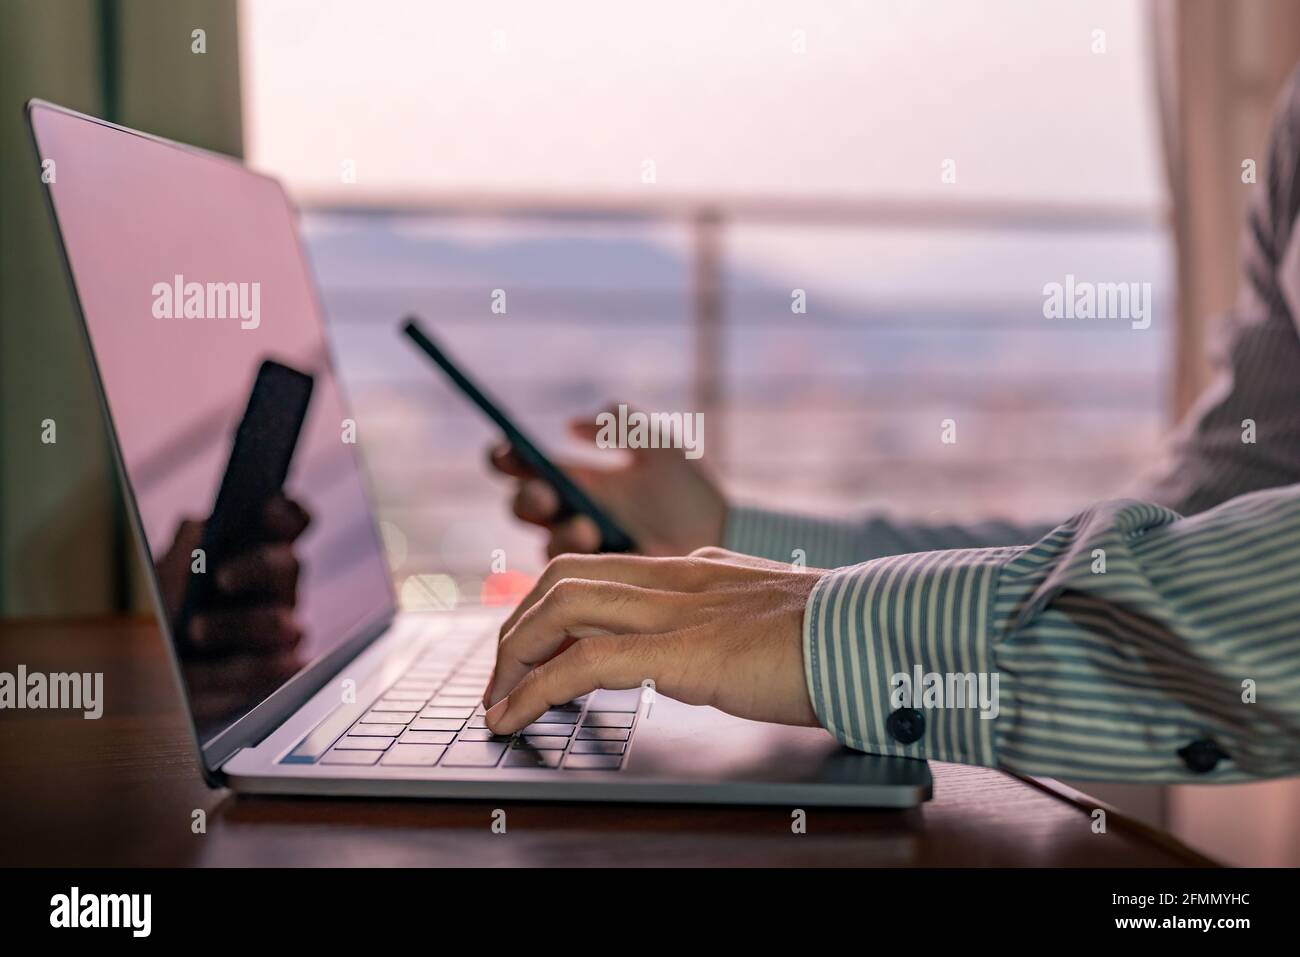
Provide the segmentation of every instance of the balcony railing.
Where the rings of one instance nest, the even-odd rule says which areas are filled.
[[[723,389],[726,233],[729,227],[751,225],[777,227],[1042,233],[1046,235],[1127,234],[1162,231],[1168,227],[1168,212],[1162,209],[1134,204],[978,200],[956,201],[916,198],[877,198],[794,196],[694,196],[657,193],[652,196],[541,195],[497,193],[458,193],[454,195],[351,193],[344,189],[324,195],[299,194],[302,209],[339,215],[356,214],[450,219],[627,223],[673,223],[689,229],[691,254],[692,407],[715,420],[725,405]],[[718,452],[725,437],[714,433],[714,449]]]

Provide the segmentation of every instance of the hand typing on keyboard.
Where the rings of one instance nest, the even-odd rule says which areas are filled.
[[[554,559],[502,628],[495,667],[484,697],[488,728],[507,735],[535,722],[545,711],[598,689],[629,689],[652,679],[657,692],[689,704],[711,705],[739,717],[798,725],[817,725],[803,673],[802,624],[808,595],[823,572],[741,555],[713,547],[698,550],[687,557],[659,558],[629,555],[565,555]]]

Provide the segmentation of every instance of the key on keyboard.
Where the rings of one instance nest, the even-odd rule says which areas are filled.
[[[458,742],[451,746],[441,763],[442,767],[495,767],[508,746],[504,743],[491,742]]]
[[[395,745],[385,753],[381,761],[382,765],[427,767],[435,765],[446,749],[445,745],[431,745],[403,744],[399,743]]]
[[[328,765],[491,768],[571,768],[577,770],[617,770],[621,766],[637,715],[642,690],[598,691],[568,703],[554,706],[513,737],[495,735],[486,727],[481,700],[482,689],[492,673],[494,644],[485,636],[469,645],[439,644],[423,654],[350,725],[337,723],[347,713],[335,712],[285,759],[290,763],[310,763],[323,750],[319,763]],[[339,738],[329,747],[330,739],[319,740],[331,721]]]
[[[562,752],[556,751],[540,751],[529,749],[512,749],[507,755],[504,766],[509,767],[555,768],[559,766],[562,756]]]

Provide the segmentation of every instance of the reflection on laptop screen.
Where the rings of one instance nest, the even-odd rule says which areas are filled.
[[[208,742],[308,664],[394,611],[388,573],[358,463],[355,426],[344,407],[328,356],[316,294],[299,246],[294,215],[278,184],[226,160],[110,127],[37,104],[31,116],[41,158],[54,161],[51,195],[126,471],[146,537],[201,741]]]

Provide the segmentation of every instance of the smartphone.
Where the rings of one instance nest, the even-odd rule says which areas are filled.
[[[553,487],[560,501],[559,518],[580,514],[590,517],[598,527],[601,537],[600,551],[605,552],[624,552],[636,550],[635,543],[567,474],[548,459],[540,450],[486,394],[472,382],[432,340],[415,317],[408,317],[402,327],[402,332],[425,354],[436,363],[461,391],[501,429],[517,455],[535,474]]]
[[[211,574],[224,560],[253,545],[260,544],[264,536],[263,512],[268,500],[282,491],[304,422],[313,387],[314,377],[268,358],[262,362],[255,377],[245,410],[235,432],[226,468],[201,539],[208,574],[190,576],[176,631],[178,640],[188,645],[188,620],[195,612],[221,604],[213,586]]]

